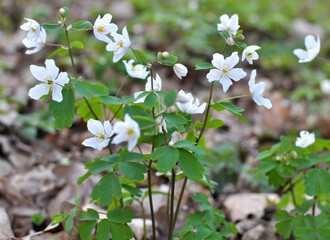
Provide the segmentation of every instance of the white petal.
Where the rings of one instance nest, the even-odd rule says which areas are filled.
[[[227,14],[223,14],[225,15],[220,16],[220,20],[222,24],[225,24],[229,22],[229,16]]]
[[[106,47],[106,50],[109,51],[116,51],[117,49],[117,43],[111,42],[109,42]]]
[[[221,72],[217,69],[211,69],[209,73],[206,75],[206,79],[207,78],[209,82],[216,81],[220,80],[221,76]]]
[[[104,129],[107,137],[111,137],[114,133],[111,123],[109,121],[105,121],[104,124]]]
[[[135,146],[136,146],[138,139],[139,138],[135,138],[128,141],[128,151],[132,151]]]
[[[55,80],[59,72],[59,68],[55,65],[55,61],[53,59],[49,59],[45,61],[46,68],[51,78],[51,79]]]
[[[216,54],[213,54],[213,60],[211,62],[213,66],[219,69],[221,69],[225,61],[223,55],[218,53],[214,53]]]
[[[35,48],[30,50],[26,50],[25,54],[29,55],[32,54],[39,52],[42,48],[44,46],[39,46]]]
[[[48,94],[50,89],[48,85],[41,83],[43,84],[38,84],[34,87],[30,89],[28,94],[32,99],[37,100],[38,100],[43,96]]]
[[[102,143],[101,141],[97,147],[98,150],[100,151],[104,148],[108,146],[110,139],[106,139],[102,141]]]
[[[293,52],[298,58],[303,60],[304,59],[308,58],[308,54],[305,50],[301,49],[295,49]]]
[[[40,81],[44,81],[45,78],[49,77],[49,73],[47,72],[46,68],[37,66],[35,65],[30,65],[30,70],[32,74],[36,79]]]
[[[55,81],[56,83],[62,86],[63,86],[68,83],[69,83],[69,78],[67,72],[61,72],[58,76],[56,80]]]
[[[105,14],[102,19],[102,23],[110,24],[108,23],[110,23],[112,19],[112,15],[110,14]]]
[[[225,61],[229,66],[231,70],[239,61],[238,52],[233,52],[229,58],[228,56],[225,60]]]
[[[254,87],[254,91],[253,91],[255,95],[262,96],[262,95],[265,90],[265,84],[264,82],[261,82],[257,83]]]
[[[305,45],[307,49],[311,48],[315,48],[316,46],[316,42],[314,36],[310,35],[309,35],[305,37]]]
[[[247,48],[245,48],[242,53],[242,63],[244,61],[247,53]]]
[[[114,63],[118,62],[126,53],[126,48],[125,50],[122,48],[120,49],[116,52],[114,53],[113,60]]]
[[[54,84],[52,88],[52,98],[54,101],[61,102],[63,100],[62,91],[62,87],[56,84]]]
[[[107,43],[111,43],[113,41],[103,33],[101,33],[98,31],[96,30],[98,29],[94,29],[94,31],[93,31],[95,36],[97,39]]]
[[[223,91],[226,92],[233,83],[232,82],[227,76],[223,76],[220,80],[220,84],[221,83],[223,87]]]
[[[103,133],[104,133],[104,128],[102,124],[99,120],[89,119],[87,123],[87,129],[93,134],[97,136]]]
[[[254,70],[256,69],[252,70],[249,82],[248,83],[251,94],[254,88],[255,84],[256,70]]]
[[[234,81],[238,81],[243,78],[247,75],[246,72],[242,71],[244,70],[240,68],[234,68],[233,70],[232,68],[228,74],[228,77],[234,80]]]
[[[128,40],[129,40],[129,37],[128,32],[126,26],[125,26],[122,31],[123,36]]]
[[[119,31],[118,30],[118,26],[116,24],[112,23],[106,26],[106,34],[113,32]]]

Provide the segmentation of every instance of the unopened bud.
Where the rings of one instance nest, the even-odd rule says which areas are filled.
[[[63,22],[61,21],[56,22],[60,25],[63,25]]]
[[[152,64],[150,63],[149,63],[145,66],[147,66],[147,68],[151,69],[152,68]]]
[[[65,12],[64,8],[60,8],[59,11],[60,14],[63,15],[65,14]]]
[[[175,106],[170,106],[168,110],[170,114],[171,113],[176,113],[177,109]]]
[[[72,29],[72,25],[71,24],[65,29],[68,31],[70,31]]]
[[[293,159],[296,159],[298,156],[297,152],[295,151],[291,151],[290,154]]]
[[[275,159],[276,161],[280,161],[282,158],[279,156],[278,155]]]
[[[227,44],[231,46],[233,46],[235,42],[233,38],[232,37],[228,37],[226,41]]]
[[[165,50],[162,54],[163,58],[166,59],[169,57],[169,53],[166,51]]]
[[[174,144],[171,140],[168,144],[171,148]]]
[[[158,126],[162,124],[162,117],[158,117],[156,120],[156,125]]]
[[[244,40],[245,38],[246,37],[242,34],[238,34],[238,36],[237,36],[239,40]]]

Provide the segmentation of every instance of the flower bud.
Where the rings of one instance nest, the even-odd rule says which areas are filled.
[[[235,42],[233,38],[232,37],[228,37],[226,41],[227,44],[231,46],[233,46]]]
[[[162,57],[165,59],[167,59],[169,57],[169,53],[166,51],[165,51],[162,53]]]
[[[297,152],[295,151],[291,151],[290,154],[293,159],[296,159],[298,156]]]
[[[60,25],[63,25],[63,22],[61,21],[56,22]]]
[[[178,78],[182,79],[182,77],[185,77],[187,75],[188,71],[188,70],[183,64],[177,63],[173,66],[173,69]]]
[[[282,159],[281,156],[276,156],[275,160],[278,161],[280,161]]]
[[[245,38],[246,37],[242,34],[238,34],[238,36],[237,36],[239,40],[244,40]]]
[[[176,113],[177,109],[175,106],[171,106],[168,108],[168,112],[171,113]]]
[[[72,29],[72,25],[70,24],[67,28],[66,30],[69,31]]]
[[[64,8],[60,8],[59,11],[60,15],[64,15],[65,13],[65,12]]]

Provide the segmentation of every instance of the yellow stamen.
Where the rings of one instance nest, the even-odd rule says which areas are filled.
[[[128,129],[127,132],[128,135],[133,135],[134,134],[134,130],[132,129]]]
[[[103,25],[100,25],[97,29],[97,31],[102,33],[106,31],[105,25],[101,24]]]

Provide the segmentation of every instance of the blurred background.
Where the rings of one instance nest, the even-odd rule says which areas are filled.
[[[330,78],[330,64],[316,59],[309,63],[298,64],[298,58],[292,53],[295,48],[304,48],[305,35],[321,36],[321,49],[319,56],[330,58],[330,28],[329,1],[301,0],[288,1],[282,0],[229,1],[207,0],[123,0],[117,1],[95,0],[60,0],[56,1],[38,0],[0,0],[0,209],[6,211],[16,237],[27,235],[32,228],[30,216],[39,212],[46,217],[46,223],[58,211],[61,201],[72,200],[75,190],[88,200],[88,192],[97,180],[93,180],[82,189],[75,185],[76,178],[84,174],[83,163],[105,154],[82,147],[81,143],[88,135],[85,123],[77,118],[72,128],[55,131],[53,117],[48,113],[47,104],[28,98],[28,91],[36,82],[29,70],[30,64],[43,65],[46,57],[57,48],[47,45],[37,54],[25,55],[26,50],[21,41],[26,33],[19,28],[25,17],[34,19],[40,23],[58,20],[58,8],[67,6],[70,10],[67,22],[73,23],[79,20],[88,20],[93,23],[98,15],[113,14],[112,22],[118,24],[120,34],[123,27],[127,27],[133,47],[144,51],[150,60],[155,59],[157,52],[167,51],[172,54],[178,56],[179,62],[188,67],[190,73],[182,80],[178,79],[171,68],[160,67],[155,70],[163,79],[163,90],[177,89],[191,92],[203,102],[208,98],[209,84],[206,78],[207,71],[194,71],[194,66],[201,62],[210,62],[214,53],[220,52],[225,42],[218,33],[216,28],[220,16],[238,14],[240,27],[243,31],[246,45],[257,45],[261,47],[258,53],[260,57],[252,66],[245,62],[239,64],[249,75],[231,86],[228,92],[224,93],[220,84],[216,84],[214,98],[216,100],[249,93],[247,85],[251,70],[257,69],[257,81],[267,82],[265,96],[272,101],[273,108],[269,110],[258,106],[249,98],[234,100],[234,104],[245,109],[243,116],[251,122],[247,125],[228,113],[222,112],[212,114],[225,122],[223,127],[205,132],[209,147],[208,155],[213,164],[212,170],[213,180],[217,183],[214,197],[217,207],[223,208],[222,195],[245,192],[271,192],[264,178],[255,174],[254,170],[258,163],[255,158],[259,151],[266,149],[279,140],[280,135],[290,135],[294,140],[300,130],[314,131],[317,137],[330,139],[330,88],[321,87],[321,83]],[[84,50],[75,49],[74,54],[79,76],[92,82],[100,82],[108,86],[111,94],[115,94],[126,75],[123,63],[112,63],[113,54],[105,50],[105,43],[98,41],[90,30],[89,32],[72,32],[69,39],[84,42]],[[120,94],[132,96],[134,92],[143,90],[145,81],[130,78]],[[47,43],[65,44],[65,36],[62,28],[58,31],[48,31]],[[72,74],[69,56],[58,56],[54,57],[61,70]],[[234,47],[227,47],[224,55],[228,56],[234,51],[243,51]],[[133,54],[129,52],[124,59],[134,58]],[[203,116],[194,116],[196,120],[201,120]]]

